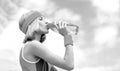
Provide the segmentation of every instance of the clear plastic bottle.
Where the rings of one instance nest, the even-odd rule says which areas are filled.
[[[76,25],[69,23],[71,24],[67,24],[67,27],[66,27],[69,33],[69,34],[76,35],[77,35],[79,31],[79,27]],[[49,23],[51,22],[46,22],[49,24],[47,25],[48,27],[49,28],[54,31],[57,32],[58,32],[57,29],[57,27],[56,27],[54,22]]]

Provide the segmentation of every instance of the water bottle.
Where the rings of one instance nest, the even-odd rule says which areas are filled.
[[[69,25],[68,23],[66,29],[68,30],[69,34],[76,35],[77,35],[79,31],[79,27],[76,25],[70,23]],[[47,21],[48,25],[47,24],[48,28],[56,32],[58,32],[56,25],[55,27],[55,22],[48,22]]]

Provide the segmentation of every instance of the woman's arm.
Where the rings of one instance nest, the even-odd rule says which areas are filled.
[[[44,45],[37,41],[32,41],[29,45],[28,43],[30,53],[34,55],[44,59],[46,61],[50,63],[51,63],[51,64],[64,69],[68,70],[72,70],[74,67],[74,60],[73,57],[74,59],[73,52],[73,46],[71,45],[67,45],[66,48],[64,58],[62,58],[57,55],[53,53],[46,47]]]
[[[50,71],[58,71],[52,64],[51,69]]]

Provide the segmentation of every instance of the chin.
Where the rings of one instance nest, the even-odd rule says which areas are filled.
[[[49,33],[48,29],[47,31],[44,31],[44,34],[48,34]]]
[[[49,32],[50,31],[47,31],[47,35]]]
[[[45,34],[49,33],[49,31],[47,30],[43,30],[45,31],[40,31],[40,33]]]

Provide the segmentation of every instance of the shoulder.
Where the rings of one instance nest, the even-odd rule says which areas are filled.
[[[39,48],[39,50],[42,46],[42,44],[38,41],[35,40],[25,43],[24,48],[25,46],[25,49],[29,52],[33,51]]]
[[[37,47],[39,44],[39,46],[42,45],[39,41],[35,40],[28,42],[25,44],[25,47]]]
[[[46,47],[41,43],[38,41],[34,40],[25,44],[25,47],[27,47],[27,49],[30,53],[35,54],[39,52],[41,53],[45,51],[46,51]]]

